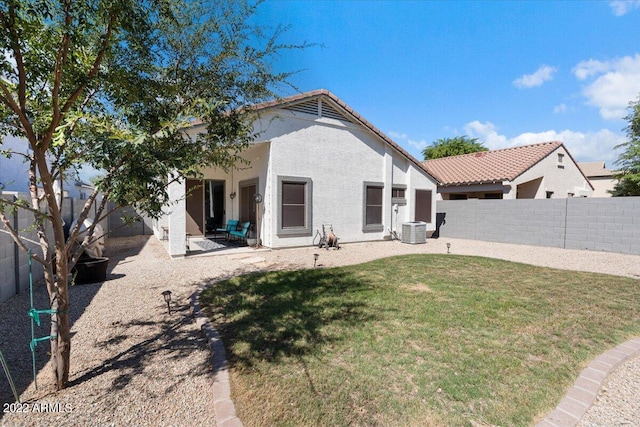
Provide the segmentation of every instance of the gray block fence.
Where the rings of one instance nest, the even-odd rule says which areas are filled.
[[[4,301],[16,294],[28,291],[29,281],[29,274],[28,255],[17,246],[9,234],[0,231],[0,302]],[[132,208],[125,208],[122,212],[118,211],[101,222],[103,229],[109,231],[106,238],[113,236],[117,237],[148,234],[152,234],[150,220],[140,217]],[[77,199],[65,198],[62,205],[63,218],[65,222],[65,233],[68,231],[74,219],[78,217],[83,208],[86,201]],[[30,212],[20,209],[12,213],[8,208],[4,211],[9,215],[12,226],[19,229],[28,229],[33,223],[33,216]],[[35,261],[32,265],[34,282],[43,278],[43,267]],[[20,194],[0,194],[1,198],[13,201],[20,199],[29,200],[29,195],[18,193]],[[120,219],[124,216],[137,216],[138,220],[131,224],[126,224]],[[33,241],[37,241],[36,232],[22,232],[21,235]],[[39,253],[40,249],[38,243],[27,243],[34,252]],[[88,215],[91,219],[95,217],[96,205],[93,212]],[[110,203],[107,209],[113,209],[114,205]],[[0,224],[0,230],[4,232],[4,225]]]
[[[623,197],[619,198],[583,198],[524,200],[488,200],[438,201],[436,205],[438,222],[435,236],[518,244],[613,252],[640,255],[640,197]]]

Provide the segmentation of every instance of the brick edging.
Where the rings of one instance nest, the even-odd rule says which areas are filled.
[[[595,401],[599,391],[608,375],[615,369],[630,358],[640,355],[640,338],[634,338],[598,356],[582,371],[572,387],[554,410],[549,413],[536,427],[567,427],[576,425]]]
[[[228,368],[225,351],[221,338],[207,317],[202,311],[199,299],[202,289],[191,295],[191,303],[194,319],[199,327],[204,333],[210,348],[214,377],[213,389],[214,403],[214,409],[216,420],[217,427],[243,427],[243,424],[236,414],[235,406],[231,398]]]

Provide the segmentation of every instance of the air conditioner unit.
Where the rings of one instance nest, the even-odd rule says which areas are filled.
[[[426,223],[421,221],[413,221],[415,222],[402,223],[402,236],[401,241],[404,243],[415,244],[426,243]]]

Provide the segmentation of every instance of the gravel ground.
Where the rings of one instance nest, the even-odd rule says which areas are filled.
[[[594,404],[581,419],[578,427],[623,426],[640,426],[640,357],[636,357],[619,366],[604,382]]]
[[[353,264],[387,256],[411,253],[447,253],[446,243],[451,242],[451,253],[492,257],[550,267],[607,273],[640,278],[640,256],[534,247],[452,239],[429,240],[426,245],[408,245],[397,242],[345,244],[340,251],[326,251],[311,247],[269,251],[254,251],[215,256],[193,256],[183,259],[170,260],[160,241],[142,236],[131,238],[114,238],[109,240],[106,255],[111,258],[108,280],[102,284],[80,285],[71,288],[72,346],[71,386],[57,394],[52,389],[46,342],[36,348],[39,389],[34,388],[29,348],[30,332],[28,319],[29,295],[23,292],[0,305],[0,345],[21,395],[22,406],[9,404],[13,399],[5,378],[0,375],[0,401],[3,405],[0,421],[1,426],[127,426],[215,426],[210,355],[205,341],[192,320],[189,298],[194,292],[212,281],[250,271],[313,267],[313,253],[319,253],[318,265],[324,267]],[[638,360],[632,360],[613,374],[594,407],[588,413],[588,425],[629,425],[606,422],[620,404],[625,408],[622,416],[638,420],[638,402],[631,408],[628,394],[639,396],[640,372]],[[40,285],[35,292],[35,306],[41,309],[47,305],[46,291]],[[172,315],[168,314],[161,293],[164,289],[172,291]],[[48,328],[44,323],[38,330],[38,336],[46,335]],[[621,397],[616,397],[618,389],[622,390]]]

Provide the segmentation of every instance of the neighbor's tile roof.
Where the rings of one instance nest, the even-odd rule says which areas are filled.
[[[598,161],[596,162],[579,162],[578,165],[581,170],[582,170],[583,174],[589,178],[604,177],[611,177],[615,173],[610,170],[606,169],[605,162],[603,161]]]
[[[507,181],[511,181],[529,169],[562,145],[562,142],[555,141],[491,151],[482,152],[429,160],[423,163],[428,172],[437,179],[441,185],[457,185],[476,184]]]

